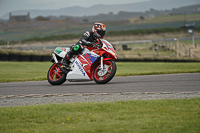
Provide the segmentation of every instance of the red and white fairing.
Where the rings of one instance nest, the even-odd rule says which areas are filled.
[[[101,49],[91,48],[92,47],[87,48],[84,48],[84,49],[81,55],[76,56],[76,57],[71,59],[71,62],[73,62],[72,66],[71,64],[72,71],[70,71],[67,75],[66,79],[70,81],[71,80],[92,80],[92,73],[93,71],[92,66],[95,61],[99,58],[101,58],[101,55],[105,54],[108,55],[108,58],[102,59],[102,61],[109,58],[114,59],[116,59],[116,54],[114,49],[112,45],[107,41],[103,39],[100,41],[104,44],[103,45]]]

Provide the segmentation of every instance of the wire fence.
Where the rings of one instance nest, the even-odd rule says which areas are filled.
[[[181,39],[181,41],[176,39],[177,40],[171,39],[167,39],[169,40],[148,40],[138,41],[120,42],[114,43],[117,49],[117,52],[118,58],[126,59],[127,58],[187,58],[200,59],[200,43],[198,45],[198,43],[193,46],[191,43],[191,40],[187,39]],[[196,37],[197,41],[198,40],[197,42],[200,42]]]
[[[185,39],[173,40],[175,39],[155,40],[151,40],[123,41],[111,42],[116,48],[117,56],[119,59],[123,59],[144,58],[187,58],[200,59],[200,44],[197,43],[200,42],[200,38],[195,38],[198,42],[193,46],[191,42],[190,38],[183,38]],[[56,44],[46,45],[40,44],[35,45],[33,42],[33,44],[25,45],[26,44],[20,45],[9,45],[0,46],[0,49],[4,49],[15,50],[24,51],[28,52],[29,51],[42,52],[46,54],[49,53],[59,46],[62,47],[69,47],[73,44]]]

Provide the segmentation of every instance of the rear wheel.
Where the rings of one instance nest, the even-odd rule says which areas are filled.
[[[104,61],[103,64],[103,68],[105,69],[101,70],[100,67],[101,67],[100,64],[97,65],[93,73],[93,78],[96,83],[100,84],[104,84],[110,81],[114,76],[116,72],[117,67],[116,66],[115,62],[112,60],[107,60],[109,61]]]
[[[52,85],[60,85],[66,81],[66,73],[65,75],[57,65],[55,62],[50,68],[47,74],[47,76],[48,82]],[[60,62],[59,65],[60,66],[61,66]]]

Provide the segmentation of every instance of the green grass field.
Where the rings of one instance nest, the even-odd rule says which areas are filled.
[[[22,106],[16,107],[0,107],[0,133],[64,133],[68,132],[73,133],[103,133],[101,132],[110,133],[132,133],[145,132],[143,133],[155,132],[159,133],[163,132],[178,133],[176,132],[186,133],[190,132],[195,133],[200,133],[200,127],[199,125],[200,121],[200,98],[195,98],[193,99],[185,99],[163,100],[145,100],[125,101],[107,102],[99,103],[95,102],[83,103],[50,104],[46,105]],[[129,75],[158,74],[179,73],[200,72],[200,63],[141,63],[126,62],[128,63],[117,62],[117,76]],[[46,74],[52,62],[0,62],[0,82],[26,81],[37,80],[46,80]]]
[[[114,102],[96,103],[71,103],[61,104],[39,105],[32,106],[14,107],[4,107],[0,108],[0,132],[3,133],[70,133],[137,133],[161,133],[165,132],[170,133],[200,133],[200,127],[199,125],[200,121],[200,98],[194,98],[196,99],[152,100],[121,101]]]
[[[125,62],[127,63],[121,62],[117,62],[117,71],[116,76],[121,76],[142,75],[162,74],[181,73],[189,73],[200,72],[200,63],[154,63],[134,62]],[[0,82],[6,82],[25,81],[29,81],[46,80],[47,78],[46,76],[49,69],[52,63],[50,62],[0,62]]]

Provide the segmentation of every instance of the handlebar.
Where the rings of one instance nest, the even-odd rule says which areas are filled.
[[[98,38],[97,38],[94,45],[93,46],[93,47],[97,47],[97,49],[100,49],[103,45],[100,39]]]
[[[95,48],[100,49],[102,47],[102,43],[98,44],[93,45],[93,47],[97,47]]]

